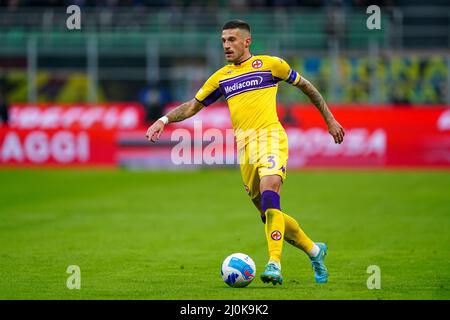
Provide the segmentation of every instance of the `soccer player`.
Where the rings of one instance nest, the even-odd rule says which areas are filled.
[[[281,259],[283,240],[305,252],[309,256],[317,283],[326,283],[328,279],[328,271],[324,263],[327,248],[326,244],[312,241],[300,227],[295,219],[282,211],[280,204],[280,192],[281,186],[286,177],[286,171],[288,155],[288,144],[286,132],[279,121],[276,110],[276,97],[278,82],[283,80],[297,87],[307,96],[320,112],[328,127],[329,132],[337,144],[343,143],[344,129],[336,120],[321,95],[311,83],[288,65],[283,59],[266,55],[254,56],[250,53],[251,37],[250,27],[246,22],[239,20],[228,21],[223,27],[222,34],[223,51],[228,64],[213,74],[196,94],[195,98],[176,107],[149,127],[145,137],[155,143],[160,137],[166,124],[173,122],[178,122],[193,116],[203,108],[210,105],[223,95],[228,104],[238,149],[241,173],[246,191],[259,211],[265,227],[266,238],[268,243],[269,259],[264,271],[260,277],[264,283],[282,284]]]

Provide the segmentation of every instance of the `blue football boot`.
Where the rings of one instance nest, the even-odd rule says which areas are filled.
[[[324,263],[324,260],[327,253],[327,248],[326,244],[322,243],[316,243],[316,244],[320,249],[320,250],[319,254],[315,257],[310,257],[310,258],[314,272],[315,281],[318,283],[326,283],[328,280],[328,272],[326,267]]]
[[[268,283],[272,282],[273,285],[276,285],[277,283],[282,284],[282,277],[280,268],[274,263],[268,263],[266,266],[265,271],[261,274],[260,278],[264,283]]]

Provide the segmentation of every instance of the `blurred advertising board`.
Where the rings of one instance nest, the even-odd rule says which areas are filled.
[[[105,130],[79,130],[57,129],[40,129],[30,130],[6,128],[4,127],[0,129],[0,165],[13,166],[109,166],[115,165],[116,144],[114,132]]]
[[[303,105],[293,105],[278,109],[279,117],[288,134],[289,146],[289,156],[288,167],[292,169],[315,167],[379,168],[388,167],[450,167],[450,109],[445,106],[426,106],[402,107],[391,105],[361,105],[355,106],[339,105],[333,106],[333,112],[336,118],[344,127],[346,131],[345,142],[339,145],[334,143],[320,114],[314,107]],[[231,125],[228,108],[223,104],[217,104],[203,109],[194,117],[181,122],[170,124],[157,144],[149,144],[142,138],[146,130],[131,130],[119,135],[119,160],[123,165],[187,169],[200,166],[213,166],[234,165],[232,159],[236,160],[236,146],[230,143]],[[185,162],[173,161],[182,144],[190,147],[190,153]],[[222,146],[213,151],[219,151],[219,156],[211,155],[211,145],[218,142]]]
[[[93,129],[116,130],[122,130],[137,129],[143,124],[144,112],[140,104],[134,103],[109,103],[105,104],[12,104],[9,109],[9,124],[11,128],[18,129],[80,129],[84,130]]]
[[[78,166],[92,165],[121,166],[136,168],[189,170],[201,167],[238,166],[235,146],[228,109],[225,104],[218,103],[203,109],[195,117],[167,126],[158,143],[149,143],[145,138],[146,127],[143,109],[139,104],[121,104],[69,106],[53,106],[14,105],[11,110],[10,127],[0,127],[0,166],[41,166],[45,165]],[[450,109],[445,106],[400,107],[391,105],[361,105],[357,106],[333,105],[332,110],[337,120],[344,126],[346,133],[344,143],[337,145],[329,134],[319,112],[309,105],[279,106],[278,114],[289,136],[289,169],[324,167],[362,168],[407,167],[450,167]]]

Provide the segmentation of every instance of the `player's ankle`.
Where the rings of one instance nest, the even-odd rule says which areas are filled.
[[[274,264],[278,267],[277,268],[281,270],[281,263],[280,261],[276,259],[270,258],[268,264]]]
[[[311,257],[317,257],[320,252],[320,247],[315,244],[314,242],[312,249],[308,252],[306,253]]]

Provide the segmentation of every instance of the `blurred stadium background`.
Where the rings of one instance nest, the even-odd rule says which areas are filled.
[[[97,148],[89,148],[90,144],[96,145],[102,135],[74,137],[88,146],[77,148],[90,153],[90,160],[84,154],[67,159],[61,163],[116,164],[141,167],[169,167],[167,148],[171,145],[169,132],[164,136],[166,147],[149,154],[149,145],[142,145],[142,129],[174,104],[190,99],[206,79],[224,63],[219,35],[224,22],[235,17],[251,23],[253,34],[252,53],[281,56],[315,84],[338,114],[345,125],[366,129],[350,135],[350,139],[360,141],[360,146],[344,152],[350,159],[335,158],[333,149],[327,153],[328,141],[322,143],[324,152],[314,150],[292,138],[292,148],[319,154],[316,160],[293,159],[291,167],[344,164],[351,165],[448,165],[448,130],[449,114],[444,110],[450,103],[450,8],[445,1],[346,1],[342,0],[266,1],[262,0],[202,1],[30,1],[9,0],[0,2],[0,99],[3,111],[7,108],[10,127],[18,130],[33,129],[128,129],[114,132],[117,147],[99,153]],[[323,134],[316,137],[314,129],[321,124],[307,112],[301,114],[309,101],[294,88],[282,85],[279,90],[279,110],[283,123],[306,130],[297,130],[297,136],[312,135],[321,141],[325,139]],[[35,157],[17,156],[18,150],[3,151],[2,164],[61,162],[50,154]],[[210,125],[222,129],[230,126],[223,103],[196,118]],[[414,145],[402,140],[401,133],[417,127],[417,120],[428,131],[433,131],[427,141]],[[81,30],[68,30],[66,7],[75,3],[81,7]],[[368,30],[366,8],[371,4],[378,4],[381,8],[381,30]],[[361,151],[370,147],[371,138],[385,145],[380,152],[364,156]],[[413,109],[405,115],[397,112],[397,106]],[[397,125],[386,125],[387,118],[398,121]],[[28,149],[39,149],[40,139]],[[25,145],[27,137],[21,132],[20,139]],[[63,142],[61,148],[69,152]],[[388,153],[391,144],[396,146]],[[81,103],[84,109],[76,109]]]
[[[450,298],[449,251],[450,83],[450,7],[448,1],[391,0],[381,1],[349,0],[157,0],[49,1],[0,0],[0,222],[0,298],[116,298],[321,299],[364,298],[371,299]],[[311,283],[309,268],[295,262],[293,248],[286,249],[287,261],[284,267],[288,290],[273,295],[260,291],[224,291],[218,272],[221,259],[236,250],[249,253],[260,267],[265,261],[265,244],[262,229],[241,185],[238,170],[190,170],[199,167],[224,167],[218,163],[174,164],[171,157],[173,132],[180,128],[191,134],[200,153],[211,140],[195,134],[196,120],[201,121],[202,134],[213,127],[223,133],[232,125],[223,99],[187,121],[168,126],[159,143],[150,145],[145,139],[147,125],[178,103],[191,99],[209,75],[225,63],[219,35],[225,21],[236,18],[248,21],[253,29],[252,53],[281,56],[317,86],[346,130],[346,140],[340,147],[333,144],[319,113],[297,89],[285,84],[279,85],[278,108],[280,119],[288,131],[290,148],[289,172],[283,203],[314,237],[329,242],[333,250],[329,265],[334,274],[329,289],[319,290]],[[85,279],[80,293],[65,288],[65,267],[70,264],[80,264]],[[384,291],[366,290],[366,266],[373,264],[382,266]],[[73,3],[81,7],[81,30],[68,30],[66,8]],[[381,6],[381,30],[368,30],[366,7],[374,4]],[[129,172],[125,170],[75,170],[94,167],[144,169],[150,171]],[[204,267],[201,280],[194,274],[199,263]],[[360,172],[354,168],[391,169]],[[225,146],[222,159],[233,156]]]

